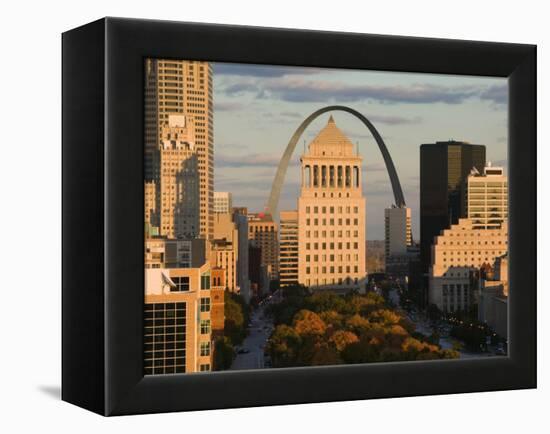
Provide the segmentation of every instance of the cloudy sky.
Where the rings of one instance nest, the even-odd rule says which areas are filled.
[[[307,116],[318,109],[331,104],[347,105],[368,117],[382,136],[396,166],[407,204],[412,208],[414,237],[419,238],[419,145],[452,139],[487,145],[487,158],[495,164],[507,166],[507,79],[496,78],[331,69],[214,63],[215,190],[233,192],[234,206],[247,206],[252,211],[261,211],[265,207],[279,160],[293,133]],[[336,123],[358,147],[363,157],[364,182],[363,189],[367,199],[367,239],[384,239],[383,213],[394,201],[389,179],[378,147],[369,132],[359,120],[344,112],[332,112]],[[278,210],[295,209],[299,190],[299,158],[305,147],[300,142],[288,170]],[[301,140],[309,143],[327,122],[329,114],[325,114],[311,124]]]

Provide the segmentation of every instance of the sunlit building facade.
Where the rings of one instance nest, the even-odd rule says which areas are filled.
[[[281,211],[279,224],[280,230],[279,253],[279,278],[281,287],[298,284],[298,211]]]
[[[337,126],[331,116],[327,124],[307,147],[307,151],[301,157],[301,188],[298,204],[299,247],[298,252],[299,269],[298,276],[299,283],[314,288],[360,288],[366,277],[365,264],[365,242],[366,238],[365,219],[365,208],[366,202],[362,192],[362,178],[361,174],[362,158],[354,149],[353,145]]]

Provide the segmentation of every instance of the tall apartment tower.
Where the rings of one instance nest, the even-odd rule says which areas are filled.
[[[279,278],[281,287],[292,285],[298,283],[298,211],[280,211],[280,229],[279,252]]]
[[[185,115],[194,128],[199,184],[200,203],[199,232],[200,236],[210,238],[213,230],[212,210],[213,203],[213,93],[211,65],[207,62],[153,59],[147,59],[145,66],[146,70],[145,89],[145,177],[147,181],[152,180],[154,175],[154,154],[159,148],[162,135],[162,128],[168,124],[170,115],[178,114]]]
[[[508,218],[508,191],[507,180],[502,167],[492,167],[489,162],[481,173],[477,170],[473,170],[467,178],[466,187],[465,213],[472,222],[474,229],[494,229],[500,227],[501,223]]]
[[[422,270],[427,273],[431,259],[430,247],[436,237],[443,230],[458,223],[459,218],[466,217],[463,203],[465,195],[463,190],[466,180],[472,169],[483,170],[486,160],[486,149],[484,145],[477,145],[455,141],[449,141],[421,145],[420,150],[420,229]]]
[[[224,214],[232,212],[232,194],[229,192],[223,192],[215,191],[214,193],[213,212],[216,213],[224,213]]]
[[[366,231],[365,226],[365,199],[362,193],[361,171],[362,157],[355,153],[351,141],[338,129],[331,115],[327,124],[309,145],[305,154],[301,156],[301,167],[302,179],[300,196],[298,200],[299,252],[299,283],[314,288],[359,288],[366,277],[365,262]]]
[[[192,238],[199,235],[200,225],[200,193],[198,161],[195,142],[194,127],[186,115],[169,115],[168,123],[161,128],[161,136],[158,150],[153,153],[153,178],[157,191],[155,195],[156,204],[155,208],[158,212],[158,219],[159,235],[171,238]]]
[[[269,275],[269,279],[273,280],[278,278],[279,266],[278,260],[279,256],[278,228],[276,223],[270,214],[260,213],[247,213],[248,223],[248,236],[249,242],[253,245],[261,248],[261,265],[266,267]]]

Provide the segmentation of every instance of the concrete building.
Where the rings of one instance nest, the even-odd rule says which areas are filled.
[[[407,207],[397,207],[393,206],[384,210],[385,232],[385,270],[388,275],[394,276],[403,274],[408,268],[407,262],[413,252],[409,250],[412,245],[411,214],[411,209]]]
[[[225,316],[224,312],[225,300],[225,290],[226,286],[225,277],[225,269],[218,267],[211,267],[211,288],[210,292],[211,316],[211,324],[213,337],[223,336]]]
[[[210,243],[204,239],[169,239],[158,237],[146,238],[145,245],[145,268],[197,268],[203,265],[209,258]]]
[[[226,282],[229,289],[243,296],[246,302],[250,302],[250,289],[248,257],[248,222],[246,216],[235,213],[214,213],[214,239],[212,243],[215,245],[216,254],[212,257],[215,264],[223,268],[225,263],[219,263],[218,260],[229,261],[227,266],[234,266],[236,270],[227,270]],[[233,253],[221,253],[230,249],[234,251]]]
[[[508,248],[508,229],[507,220],[503,221],[499,228],[485,229],[476,229],[470,219],[460,219],[458,224],[442,231],[440,235],[436,237],[432,249],[432,262],[429,273],[429,301],[445,312],[461,310],[467,310],[475,300],[479,269],[494,262],[496,258],[506,253]]]
[[[508,191],[507,180],[502,167],[494,167],[489,164],[480,172],[476,169],[472,170],[466,181],[466,197],[464,201],[465,210],[464,212],[471,221],[472,219],[473,227],[479,229],[487,229],[498,228],[502,222],[508,218]]]
[[[156,208],[159,212],[159,235],[171,238],[192,238],[198,236],[200,227],[199,221],[200,209],[199,165],[195,145],[194,127],[184,115],[169,115],[168,124],[161,128],[161,137],[159,149],[153,153],[154,182],[156,186]]]
[[[214,200],[213,211],[215,213],[223,213],[227,214],[232,212],[232,194],[229,192],[223,192],[215,191],[213,196]]]
[[[144,363],[145,375],[151,375],[210,371],[212,366],[212,347],[210,311],[211,301],[210,267],[207,263],[199,268],[173,268],[169,269],[157,268],[145,269],[145,306]]]
[[[281,287],[292,285],[298,283],[298,211],[280,211],[280,218],[279,263],[279,275]]]
[[[226,289],[232,292],[239,293],[239,288],[237,284],[237,269],[238,247],[237,242],[229,241],[225,239],[215,239],[211,241],[210,259],[210,263],[214,266],[225,270],[225,281]]]
[[[366,238],[365,219],[365,199],[362,193],[361,171],[362,157],[355,152],[353,144],[338,128],[331,115],[327,124],[308,146],[307,151],[300,157],[302,174],[301,191],[298,201],[299,253],[299,283],[309,287],[320,288],[360,288],[366,278],[365,261],[365,242]]]
[[[201,237],[210,238],[213,228],[212,212],[213,204],[213,102],[212,66],[207,62],[179,60],[147,59],[145,63],[145,177],[148,182],[154,179],[154,154],[159,149],[162,138],[162,128],[168,124],[170,115],[184,115],[193,126],[195,137],[196,163],[198,173],[199,201],[201,205],[199,212],[199,227],[197,232]]]
[[[248,239],[253,241],[257,246],[261,248],[261,264],[267,267],[270,276],[270,280],[274,280],[278,278],[278,274],[279,266],[278,261],[279,257],[278,232],[278,226],[270,214],[258,213],[247,213],[248,223]]]
[[[457,224],[459,219],[467,216],[464,211],[463,201],[465,196],[464,191],[465,180],[472,169],[482,170],[486,162],[486,149],[484,145],[477,145],[452,140],[445,142],[437,142],[433,144],[423,144],[420,148],[420,228],[421,256],[424,272],[427,272],[432,259],[430,256],[432,244],[435,236],[452,225]]]
[[[506,254],[495,259],[493,279],[480,279],[480,287],[478,313],[478,317],[479,321],[484,322],[492,328],[497,334],[505,339],[508,339],[508,295],[509,291],[508,278],[508,255]]]

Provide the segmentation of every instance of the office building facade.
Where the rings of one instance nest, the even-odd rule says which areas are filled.
[[[298,252],[299,248],[298,243],[298,211],[281,211],[279,225],[280,230],[279,251],[279,278],[281,287],[298,284]]]
[[[215,191],[213,198],[214,202],[213,203],[213,213],[232,213],[232,194],[229,192],[223,192]]]

